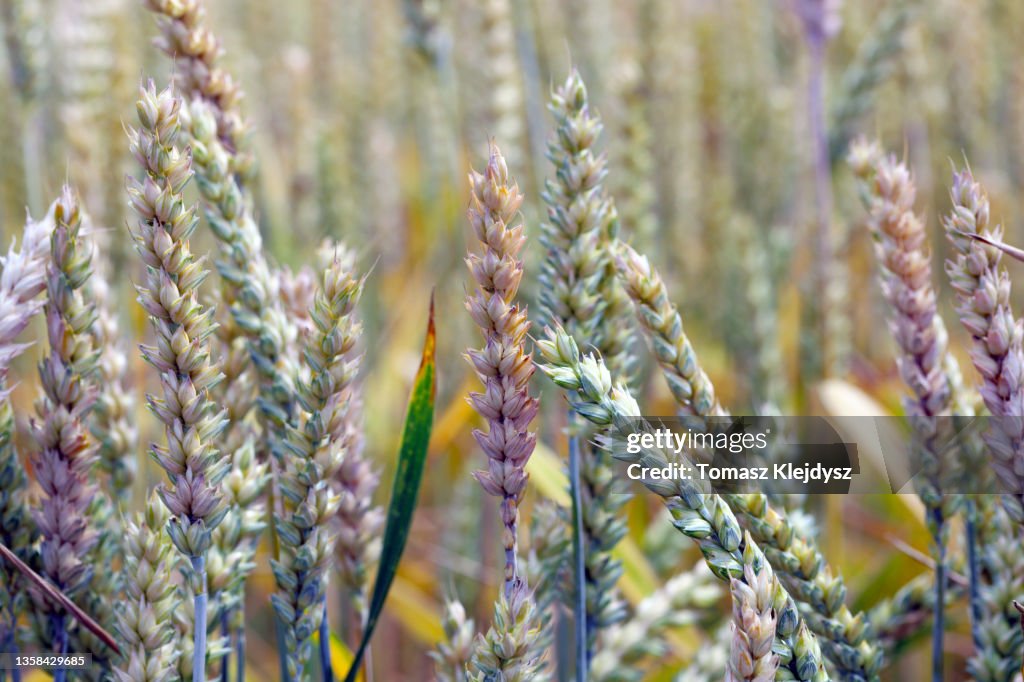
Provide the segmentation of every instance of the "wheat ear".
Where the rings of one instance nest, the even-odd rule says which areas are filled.
[[[128,194],[137,219],[131,233],[138,253],[146,267],[145,283],[137,286],[139,302],[148,314],[157,338],[157,345],[140,347],[144,358],[159,374],[163,395],[147,395],[147,405],[165,429],[166,445],[151,444],[150,453],[167,474],[169,482],[157,489],[172,517],[167,527],[175,547],[189,560],[194,598],[194,656],[192,672],[194,682],[205,680],[207,612],[206,558],[211,542],[211,534],[228,510],[218,485],[227,470],[228,461],[214,445],[226,422],[210,398],[210,390],[222,377],[209,351],[214,330],[213,311],[199,304],[198,288],[208,273],[191,253],[188,240],[199,222],[193,209],[186,206],[181,193],[192,176],[190,157],[177,146],[180,129],[179,114],[181,103],[168,88],[158,93],[152,82],[140,91],[137,110],[140,127],[130,130],[131,150],[143,171],[142,177],[128,179]]]
[[[613,386],[611,376],[601,360],[592,355],[581,356],[576,342],[561,329],[549,330],[545,339],[538,342],[538,349],[546,363],[539,366],[557,385],[570,392],[570,402],[575,412],[598,426],[629,430],[635,426],[640,414],[639,407],[623,384]],[[672,514],[673,522],[680,531],[697,541],[712,572],[722,580],[743,579],[744,535],[736,518],[723,497],[698,488],[696,482],[688,480],[644,480],[645,486],[661,497]],[[782,585],[775,579],[773,591],[773,602],[777,615],[775,646],[782,666],[798,680],[828,680],[822,661],[818,641],[803,623],[794,600]],[[663,453],[646,450],[641,453],[615,452],[616,458],[631,462],[643,461],[647,466],[664,466],[667,461]],[[611,448],[611,439],[605,437],[602,442]]]
[[[475,236],[482,246],[480,253],[470,252],[467,263],[478,289],[466,299],[466,308],[484,335],[484,347],[468,351],[468,358],[484,385],[484,392],[470,394],[470,403],[488,422],[488,431],[476,430],[474,436],[488,458],[488,469],[474,474],[487,493],[500,498],[505,558],[504,573],[504,591],[506,599],[511,599],[511,592],[519,577],[517,563],[519,506],[526,491],[527,476],[525,468],[536,444],[536,435],[528,429],[538,410],[537,400],[528,394],[528,385],[535,368],[524,344],[530,326],[525,312],[515,301],[523,270],[519,254],[525,242],[524,225],[515,223],[523,197],[509,175],[504,159],[496,145],[492,144],[485,173],[471,173],[470,180],[472,192],[468,216]]]

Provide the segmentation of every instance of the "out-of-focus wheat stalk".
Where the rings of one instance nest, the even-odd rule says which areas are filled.
[[[810,60],[807,88],[807,111],[810,141],[809,150],[814,185],[815,215],[815,242],[816,284],[825,299],[816,310],[825,359],[823,369],[826,375],[840,369],[844,360],[841,349],[845,336],[835,325],[841,322],[840,306],[843,297],[831,284],[839,264],[834,243],[832,183],[831,163],[829,157],[825,104],[826,48],[829,42],[838,32],[841,25],[841,0],[793,0],[793,5],[802,23]]]
[[[81,232],[82,218],[77,198],[67,186],[54,206],[54,231],[51,238],[51,260],[47,273],[47,301],[45,308],[49,353],[39,366],[43,395],[37,406],[37,419],[32,420],[31,430],[35,448],[32,465],[43,496],[34,516],[41,538],[39,553],[44,575],[66,595],[75,599],[86,594],[93,577],[97,531],[88,515],[90,501],[98,493],[88,474],[96,458],[96,445],[85,422],[96,398],[95,369],[99,355],[91,332],[95,317],[94,305],[82,293],[91,273],[92,246]],[[37,628],[48,651],[69,652],[69,630],[72,625],[61,607],[54,605],[41,590],[29,588],[36,606]],[[54,679],[65,680],[66,673],[58,670]]]
[[[630,241],[641,248],[654,247],[658,228],[655,212],[656,191],[653,182],[654,159],[651,149],[653,138],[649,122],[650,95],[637,62],[627,58],[620,67],[613,85],[620,101],[619,123],[614,138],[616,166],[617,172],[612,184],[622,223],[630,236]]]
[[[45,157],[44,142],[44,116],[40,106],[42,96],[49,86],[51,71],[48,28],[44,7],[30,0],[4,0],[0,5],[0,16],[2,20],[11,84],[18,97],[7,112],[6,125],[21,132],[20,136],[8,141],[14,143],[2,150],[3,169],[0,173],[0,179],[11,180],[12,190],[17,192],[12,203],[20,208],[27,204],[30,208],[39,209],[42,201],[42,162]]]
[[[117,54],[114,34],[116,14],[124,11],[122,0],[99,0],[87,3],[61,2],[51,29],[63,50],[54,56],[59,67],[56,72],[60,94],[58,115],[70,155],[68,168],[83,198],[84,206],[100,208],[107,195],[105,186],[109,179],[104,171],[112,167],[111,159],[119,156],[117,149],[104,146],[109,140],[100,133],[105,124],[104,117],[110,115],[109,101]]]
[[[668,652],[663,636],[670,629],[694,623],[699,619],[701,610],[710,607],[722,595],[706,565],[701,563],[689,571],[675,575],[656,591],[646,597],[636,606],[635,611],[627,621],[610,626],[601,638],[601,646],[595,655],[591,671],[592,679],[598,682],[636,682],[643,679],[642,663],[646,660],[657,661]],[[770,641],[775,640],[773,631]]]
[[[446,639],[437,645],[437,649],[429,653],[435,664],[435,671],[438,682],[468,682],[468,667],[473,656],[476,632],[474,621],[468,617],[462,603],[453,599],[446,603],[442,624]]]
[[[137,471],[136,453],[138,442],[138,429],[134,420],[135,406],[124,336],[118,322],[116,292],[110,285],[109,263],[97,249],[90,293],[96,305],[97,318],[93,328],[96,346],[100,352],[98,363],[98,393],[90,428],[98,444],[99,465],[111,482],[111,497],[125,507],[130,500],[131,487]],[[99,244],[105,243],[94,227],[89,230]]]
[[[565,522],[566,510],[550,500],[542,500],[532,508],[530,547],[527,557],[527,568],[528,584],[533,585],[533,597],[541,616],[537,638],[537,647],[548,650],[555,639],[556,615],[560,606],[559,598],[566,586],[570,584],[570,567],[566,565],[565,558],[572,550],[572,542],[569,525]]]
[[[726,674],[731,645],[732,634],[730,624],[726,623],[720,627],[704,645],[688,666],[676,676],[675,682],[718,682]]]
[[[773,245],[771,233],[766,239],[761,236],[747,217],[737,217],[735,228],[739,243],[740,267],[744,277],[744,295],[748,317],[745,323],[750,325],[754,347],[753,366],[755,377],[751,391],[760,413],[782,410],[785,405],[785,367],[779,340],[778,289],[773,281],[770,251]]]
[[[976,651],[966,666],[973,679],[979,682],[992,682],[1014,678],[1019,672],[1024,651],[1024,634],[1020,626],[1020,615],[1013,606],[1014,600],[1019,600],[1024,588],[1024,561],[1018,549],[1019,527],[1013,523],[999,504],[982,505],[984,520],[980,525],[981,568],[986,580],[980,591],[983,617],[977,627],[979,638]]]
[[[503,143],[507,164],[515,168],[525,168],[525,160],[523,81],[515,44],[515,26],[512,19],[511,0],[486,0],[482,5],[484,52],[486,78],[491,94],[487,99],[490,107],[488,114],[488,133]]]
[[[878,89],[895,67],[903,47],[903,35],[912,17],[911,0],[901,0],[887,4],[868,31],[853,60],[842,75],[831,112],[829,143],[830,158],[834,164],[843,157],[850,139],[854,125],[872,106]]]

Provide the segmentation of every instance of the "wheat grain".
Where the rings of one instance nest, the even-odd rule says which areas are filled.
[[[146,0],[146,7],[158,16],[162,36],[156,41],[157,46],[175,61],[176,88],[189,101],[199,99],[209,104],[216,122],[216,136],[230,155],[231,174],[244,178],[253,171],[253,157],[247,151],[247,123],[239,110],[243,93],[230,74],[219,66],[218,62],[223,52],[218,39],[205,25],[205,8],[200,0]]]
[[[765,496],[756,494],[736,495],[724,496],[735,513],[740,515],[757,542],[764,546],[773,564],[797,600],[808,605],[823,618],[809,619],[808,624],[822,639],[822,645],[830,658],[845,673],[871,679],[882,665],[881,652],[867,640],[863,614],[851,614],[845,605],[846,589],[841,576],[834,572],[811,542],[797,533],[781,509],[772,508]],[[647,260],[625,245],[616,261],[628,291],[636,306],[640,320],[650,336],[654,350],[681,412],[702,417],[726,416],[728,412],[718,402],[713,385],[700,365],[697,355],[684,331],[678,311],[670,301],[660,276]]]
[[[672,392],[682,413],[699,416],[724,416],[728,414],[719,403],[712,383],[706,375],[686,334],[678,311],[669,299],[665,285],[656,269],[652,268],[646,257],[640,255],[628,245],[622,245],[615,261],[627,293],[634,303],[638,318],[651,340],[654,352]]]

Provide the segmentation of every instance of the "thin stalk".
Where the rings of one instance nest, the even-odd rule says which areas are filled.
[[[504,574],[505,576],[503,592],[506,598],[510,598],[514,586],[518,578],[517,555],[515,544],[511,547],[506,547],[504,551]],[[517,523],[514,521],[506,527],[514,539],[517,537]]]
[[[245,665],[246,643],[245,627],[239,627],[236,633],[236,682],[245,682]]]
[[[577,682],[586,682],[588,663],[590,656],[588,643],[587,622],[585,561],[583,541],[582,507],[580,481],[580,449],[578,436],[572,433],[574,418],[570,412],[569,421],[570,434],[569,439],[569,479],[572,502],[574,573],[574,584],[576,600],[574,617],[575,621],[576,677]]]
[[[980,577],[979,560],[977,550],[977,508],[974,499],[967,499],[965,503],[965,523],[969,578],[969,599],[971,618],[971,631],[973,644],[976,651],[980,651],[982,646],[980,629],[983,617],[983,612],[980,591]]]
[[[932,644],[932,676],[933,682],[943,682],[943,652],[946,575],[946,549],[943,540],[945,521],[941,503],[931,510],[931,514],[936,544],[935,553],[935,605]]]
[[[542,164],[545,158],[545,118],[541,84],[542,80],[537,47],[534,40],[531,11],[526,0],[514,0],[512,6],[514,19],[517,51],[522,71],[527,137],[531,170],[531,195],[540,194],[535,188],[542,187],[544,173]]]
[[[356,617],[352,598],[350,592],[346,590],[340,590],[339,609],[341,628],[340,636],[347,645],[357,644],[359,640],[356,630]]]
[[[274,619],[278,654],[280,670],[280,680],[285,681],[290,679],[288,674],[287,655],[284,632],[283,628],[284,624],[276,614]]]
[[[334,676],[330,653],[330,629],[328,619],[328,613],[326,593],[322,598],[323,611],[321,622],[319,628],[319,653],[321,666],[322,678],[323,682],[333,682]]]
[[[220,624],[222,635],[230,640],[232,634],[230,630],[229,618],[231,610],[226,608],[222,610],[220,618]],[[230,650],[223,658],[221,665],[221,672],[220,676],[221,682],[229,682],[229,672]]]
[[[65,616],[62,614],[54,617],[55,622],[58,635],[57,636],[60,643],[60,649],[59,653],[63,655],[67,653],[68,645],[68,636]],[[58,668],[54,673],[53,682],[66,682],[67,670],[64,668]]]
[[[192,566],[198,586],[194,601],[194,642],[192,682],[205,682],[206,645],[207,633],[207,593],[205,555],[191,557]]]
[[[825,44],[823,40],[813,39],[810,43],[810,71],[808,85],[808,115],[813,147],[815,202],[818,233],[817,237],[819,278],[819,285],[827,283],[829,263],[833,256],[830,225],[831,199],[831,166],[829,162],[827,133],[825,119],[824,88],[824,58]]]
[[[817,265],[815,276],[819,292],[826,295],[830,290],[830,281],[833,277],[835,254],[832,239],[831,217],[832,197],[831,191],[832,177],[825,112],[825,53],[826,41],[824,36],[813,36],[809,38],[810,68],[808,83],[808,114],[812,148],[815,204]],[[824,376],[829,376],[839,360],[831,331],[833,316],[838,313],[830,308],[828,300],[819,302],[816,319],[825,354],[820,372]]]

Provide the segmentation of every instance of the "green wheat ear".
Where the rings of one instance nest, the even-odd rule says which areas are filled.
[[[192,674],[194,682],[204,681],[207,655],[207,557],[212,541],[212,533],[229,511],[219,485],[230,465],[215,444],[227,421],[210,397],[210,389],[223,378],[211,354],[211,338],[214,334],[213,313],[199,302],[199,287],[208,274],[189,250],[189,240],[199,221],[193,209],[186,206],[181,193],[192,176],[191,159],[179,146],[181,100],[168,88],[158,93],[152,82],[141,90],[137,108],[139,126],[129,131],[132,152],[144,172],[128,181],[130,203],[137,216],[131,235],[142,262],[147,266],[144,282],[137,287],[140,303],[149,316],[157,338],[156,346],[141,345],[142,356],[158,373],[164,396],[146,396],[151,412],[163,425],[167,437],[165,445],[152,444],[150,454],[166,473],[169,481],[156,489],[171,515],[167,528],[173,544],[190,564],[183,569],[189,580],[181,589],[195,601],[191,613],[182,615],[193,642]]]

